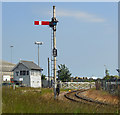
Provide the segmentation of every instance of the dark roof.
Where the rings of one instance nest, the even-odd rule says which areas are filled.
[[[19,64],[22,64],[28,68],[28,69],[33,70],[44,70],[41,68],[32,61],[26,61],[22,60],[13,68],[12,72]]]

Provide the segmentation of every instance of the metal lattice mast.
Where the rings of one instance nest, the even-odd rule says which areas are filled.
[[[54,74],[53,69],[54,71],[54,64],[53,60],[54,62],[53,51],[53,30],[51,28],[51,78],[53,78]]]
[[[52,51],[53,55],[51,60],[51,64],[53,60],[54,62],[53,72],[54,74],[53,73],[54,81],[54,99],[56,99],[56,84],[57,86],[56,79],[56,59],[57,55],[56,42],[56,26],[58,21],[57,21],[55,13],[55,6],[53,6],[53,16],[51,21],[34,21],[34,24],[37,25],[49,25],[53,30],[53,50],[52,48],[53,53]],[[52,64],[51,65],[52,67]],[[51,74],[52,76],[52,73]]]
[[[49,26],[53,29],[53,54],[52,58],[54,62],[54,63],[53,67],[54,65],[53,70],[54,84],[54,99],[56,99],[56,85],[57,87],[56,78],[56,59],[57,55],[56,42],[56,26],[58,21],[57,20],[55,14],[55,6],[53,6],[53,16]],[[52,62],[51,61],[51,63],[52,63]]]
[[[53,28],[53,49],[54,63],[54,84],[55,82],[54,87],[54,98],[56,98],[56,58],[57,54],[56,50],[57,52],[56,47],[56,25],[54,25]],[[53,6],[53,20],[56,21],[55,12],[55,6]],[[54,54],[55,51],[55,56]]]

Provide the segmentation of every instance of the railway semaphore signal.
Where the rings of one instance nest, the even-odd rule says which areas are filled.
[[[53,30],[53,50],[52,48],[53,52],[53,56],[52,54],[53,58],[54,64],[54,70],[53,68],[54,72],[54,99],[56,99],[56,89],[57,85],[56,80],[56,59],[57,55],[56,42],[56,27],[58,20],[56,19],[55,12],[55,6],[53,6],[53,16],[51,20],[52,21],[34,21],[34,25],[49,25],[49,28],[50,26]]]
[[[48,21],[34,21],[34,25],[49,25],[51,23]]]

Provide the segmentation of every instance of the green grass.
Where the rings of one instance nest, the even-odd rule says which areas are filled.
[[[15,90],[11,89],[13,88],[3,87],[2,94],[2,99],[3,103],[2,110],[3,113],[117,113],[118,109],[110,106],[96,105],[97,104],[90,105],[79,103],[77,103],[65,100],[54,100],[53,95],[53,89],[46,88],[42,88],[42,92],[41,93],[38,91],[39,92],[35,91],[40,89],[31,88],[27,88],[23,87],[22,88],[18,88]],[[61,89],[61,93],[63,91],[68,91],[68,89]]]

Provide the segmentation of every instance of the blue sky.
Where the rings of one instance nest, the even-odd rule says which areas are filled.
[[[13,63],[18,63],[20,59],[23,60],[31,60],[37,63],[37,46],[33,43],[36,41],[41,41],[45,43],[40,47],[40,66],[44,69],[43,74],[47,74],[47,58],[51,56],[51,29],[47,26],[34,26],[33,23],[36,20],[51,20],[52,14],[52,6],[55,5],[56,7],[56,16],[59,21],[57,28],[56,38],[58,53],[57,61],[57,65],[62,64],[66,64],[73,76],[79,76],[81,77],[85,76],[89,77],[94,76],[103,78],[104,74],[104,68],[105,70],[104,64],[108,68],[111,75],[117,75],[116,67],[118,69],[118,3],[116,2],[77,2],[73,3],[68,2],[46,3],[42,2],[34,3],[23,2],[18,3],[11,2],[7,3],[3,3],[2,8],[2,29],[3,33],[2,38],[2,48],[3,56],[2,54],[3,59],[10,62],[11,60],[10,46],[12,45],[14,46],[13,51]]]

